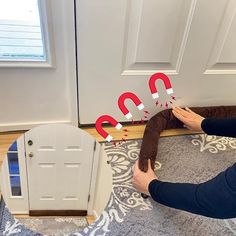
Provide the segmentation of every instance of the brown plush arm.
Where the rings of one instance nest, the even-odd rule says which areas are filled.
[[[147,160],[151,158],[152,168],[154,169],[155,160],[158,150],[158,143],[160,136],[161,132],[166,129],[172,129],[183,128],[183,123],[173,116],[171,108],[160,112],[153,116],[148,122],[145,129],[139,157],[139,168],[143,171],[147,172]],[[196,113],[206,118],[209,117],[216,117],[220,118],[236,116],[236,106],[220,106],[216,107],[197,107],[189,108]]]

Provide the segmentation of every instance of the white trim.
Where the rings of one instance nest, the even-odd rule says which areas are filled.
[[[184,54],[186,50],[187,42],[189,38],[190,30],[192,24],[195,11],[197,3],[197,0],[192,0],[191,3],[188,14],[187,21],[186,19],[187,24],[186,24],[183,36],[181,43],[181,44],[178,57],[176,64],[176,70],[177,74],[179,74],[180,68],[183,60]]]
[[[144,76],[148,75],[152,75],[156,73],[158,71],[164,73],[168,75],[177,75],[179,74],[178,71],[174,70],[144,70],[132,69],[128,69],[130,70],[126,70],[122,71],[121,75],[123,76],[126,75],[134,76],[135,75],[140,75],[140,76],[144,75]]]
[[[99,217],[96,211],[97,210],[93,210],[92,214],[90,215],[93,215],[95,218],[96,221]]]
[[[6,155],[2,165],[2,170],[0,178],[2,182],[1,183],[2,187],[1,189],[3,197],[7,206],[12,214],[29,214],[29,207],[28,194],[27,175],[25,159],[25,152],[24,135],[17,139],[18,153],[19,172],[20,177],[21,191],[22,196],[12,196],[11,192],[10,177],[8,165],[8,159]]]
[[[96,211],[93,210],[95,197],[95,193],[97,181],[98,166],[99,164],[100,157],[102,157],[102,149],[100,144],[98,143],[100,142],[95,141],[96,143],[96,149],[94,153],[93,162],[93,167],[91,173],[90,192],[89,190],[90,197],[90,201],[88,202],[88,206],[87,211],[88,215],[94,215],[94,212]]]
[[[53,124],[68,124],[72,125],[72,122],[69,120],[56,120],[54,121],[47,121],[39,122],[41,121],[36,122],[18,123],[6,123],[0,124],[0,132],[18,131],[19,130],[29,130],[35,127],[40,125]]]
[[[219,69],[220,70],[214,69],[209,69],[205,71],[204,74],[209,75],[234,75],[236,74],[236,70],[227,70],[223,69],[225,70]],[[234,62],[233,64],[235,64]],[[214,78],[213,76],[212,78]],[[204,78],[205,80],[205,77]]]
[[[109,201],[111,193],[112,193],[112,171],[111,166],[107,162],[108,159],[107,154],[104,148],[105,146],[103,143],[101,146],[101,151],[99,159],[98,157],[99,162],[97,167],[96,186],[95,193],[95,197],[93,205],[93,211],[91,211],[91,214],[95,214],[96,217],[99,217],[101,215]]]
[[[53,32],[53,28],[52,24],[49,23],[52,22],[51,16],[52,16],[51,10],[51,6],[50,1],[42,0],[38,0],[39,12],[41,27],[42,37],[44,48],[46,55],[46,62],[48,65],[48,67],[55,67],[55,50],[53,46],[54,45]]]
[[[63,8],[65,12],[69,15],[73,15],[73,18],[72,16],[69,22],[67,21],[69,20],[63,20],[63,24],[64,24],[63,28],[69,30],[71,36],[70,38],[66,40],[67,44],[66,49],[67,47],[67,51],[74,52],[69,55],[67,53],[65,59],[67,61],[70,66],[70,70],[68,70],[68,91],[70,102],[70,117],[71,121],[74,126],[78,127],[79,121],[78,113],[79,107],[77,96],[78,91],[77,88],[77,76],[76,72],[77,68],[76,61],[76,49],[77,51],[75,39],[76,38],[75,33],[76,35],[75,28],[75,19],[74,14],[75,14],[74,10],[75,6],[73,1],[69,3],[68,1],[63,1]],[[68,19],[67,15],[66,17]],[[65,34],[66,36],[66,31]]]

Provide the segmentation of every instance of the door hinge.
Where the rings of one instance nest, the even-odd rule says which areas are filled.
[[[88,203],[90,200],[90,193],[88,196]]]
[[[96,149],[96,140],[94,143],[94,152]]]

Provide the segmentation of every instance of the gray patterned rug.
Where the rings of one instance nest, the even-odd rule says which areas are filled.
[[[220,220],[208,218],[169,208],[161,205],[149,199],[144,200],[134,189],[131,184],[132,174],[131,168],[138,157],[141,144],[141,139],[136,141],[128,141],[117,147],[107,143],[105,147],[113,173],[113,191],[111,195],[110,200],[105,210],[97,221],[93,224],[85,228],[83,232],[76,235],[109,235],[116,236],[127,235],[134,236],[148,235],[152,236],[159,235],[181,236],[185,235],[189,236],[194,235],[198,236],[202,235],[206,236],[211,235],[236,235],[236,222],[234,219],[230,220]],[[186,182],[199,183],[208,180],[236,162],[236,139],[223,137],[210,136],[203,134],[191,136],[189,135],[182,136],[161,138],[159,145],[158,160],[162,165],[161,169],[156,171],[160,180],[175,182]]]
[[[11,235],[17,236],[15,235],[29,236],[27,235],[37,236],[41,236],[42,234],[35,232],[26,228],[26,226],[22,225],[18,220],[13,217],[13,216],[6,207],[4,202],[1,198],[0,203],[0,235],[13,236]]]
[[[84,229],[88,225],[87,221],[85,217],[43,217],[21,218],[14,218],[10,213],[6,207],[3,200],[0,205],[0,211],[1,215],[0,222],[0,235],[14,235],[31,236],[29,235],[36,236],[46,235],[55,236],[59,236],[70,235],[75,232],[78,232]]]
[[[112,168],[113,176],[113,190],[109,201],[106,208],[96,222],[86,228],[81,232],[70,234],[79,236],[90,235],[110,235],[114,236],[133,235],[137,236],[142,235],[163,235],[180,236],[185,235],[189,236],[194,235],[198,236],[202,235],[206,236],[211,235],[236,235],[236,222],[234,219],[230,220],[217,220],[195,215],[166,207],[154,202],[150,198],[145,200],[136,192],[131,183],[132,173],[131,169],[139,154],[141,143],[140,139],[135,141],[128,141],[119,146],[115,147],[111,144],[106,144],[105,149]],[[236,139],[221,137],[203,135],[169,137],[160,139],[158,156],[158,160],[162,165],[161,169],[157,170],[157,174],[160,179],[164,181],[200,183],[209,179],[236,162]],[[40,235],[30,231],[26,232],[26,228],[13,218],[4,216],[4,212],[0,226],[1,232],[8,232],[3,235]],[[22,231],[16,232],[18,230]]]
[[[78,232],[84,229],[88,225],[87,221],[85,217],[34,217],[32,218],[18,218],[19,222],[24,225],[28,228],[37,232],[39,232],[45,235],[57,236],[62,235],[68,235],[74,232]]]

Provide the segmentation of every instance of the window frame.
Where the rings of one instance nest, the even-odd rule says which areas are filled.
[[[0,59],[0,67],[7,68],[16,68],[20,67],[27,68],[55,68],[55,50],[53,46],[53,28],[51,22],[52,14],[50,1],[46,0],[37,0],[38,2],[39,13],[41,29],[42,39],[46,59],[45,61],[41,61],[26,59]]]
[[[22,199],[23,198],[22,189],[21,173],[19,160],[18,151],[18,145],[17,147],[17,151],[9,151],[8,149],[6,156],[5,155],[7,167],[8,183],[8,187],[11,200],[12,199],[20,199],[18,198]],[[8,154],[11,154],[9,153],[13,153],[17,154],[19,169],[19,174],[10,174]],[[20,182],[21,195],[13,195],[11,181],[11,176],[19,176]],[[15,142],[17,142],[16,140]]]

